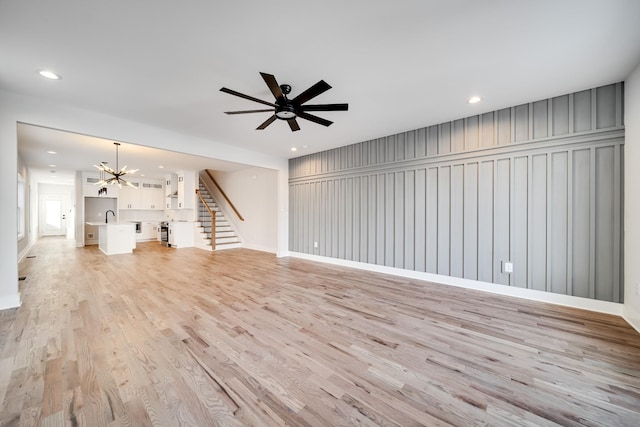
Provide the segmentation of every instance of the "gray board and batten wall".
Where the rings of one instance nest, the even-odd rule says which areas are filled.
[[[290,251],[393,267],[614,302],[623,302],[622,247],[624,125],[623,120],[623,83],[618,83],[482,114],[292,159],[289,163],[290,211]],[[513,262],[513,273],[503,273],[503,261]]]

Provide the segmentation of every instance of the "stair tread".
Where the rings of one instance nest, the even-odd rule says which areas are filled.
[[[198,231],[200,234],[201,243],[206,246],[213,246],[214,240],[216,246],[220,245],[224,247],[239,247],[241,242],[232,225],[227,219],[204,184],[200,181],[199,188],[201,199],[198,204]],[[209,211],[209,209],[214,213],[213,219]]]

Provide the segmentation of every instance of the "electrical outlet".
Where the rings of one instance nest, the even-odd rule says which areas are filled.
[[[318,249],[319,245],[318,247],[318,242],[316,241],[314,241],[314,248],[317,249]]]
[[[509,273],[507,274],[513,273],[513,263],[507,261],[503,261],[503,273]]]

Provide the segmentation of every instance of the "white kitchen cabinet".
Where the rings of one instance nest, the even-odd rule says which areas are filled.
[[[150,180],[141,180],[139,181],[128,181],[135,187],[125,186],[120,190],[119,203],[119,209],[124,210],[164,210],[164,193],[162,181]]]
[[[83,196],[88,197],[99,197],[98,191],[99,187],[95,185],[99,180],[99,174],[95,173],[96,174],[84,173],[82,174],[83,192]]]
[[[118,190],[120,190],[118,199],[119,203],[119,210],[141,209],[140,200],[140,183],[136,181],[128,181],[128,182],[134,187],[128,186],[124,186]]]
[[[177,173],[178,182],[177,187],[177,192],[178,196],[177,201],[177,209],[194,209],[195,205],[195,196],[196,171],[181,171]]]
[[[178,248],[189,247],[194,247],[194,222],[170,222],[168,228],[168,242],[170,247]]]
[[[99,187],[96,183],[100,181],[100,175],[98,171],[94,172],[82,172],[82,191],[84,197],[109,197],[114,198],[119,196],[119,188],[116,186],[109,185],[105,188],[107,188],[107,193],[102,196],[98,193]]]
[[[172,174],[165,177],[164,206],[165,209],[177,209],[177,203],[178,179],[176,174]]]
[[[100,250],[107,255],[123,254],[128,253],[132,253],[136,246],[136,239],[135,224],[130,222],[118,223],[97,223],[87,222],[88,225],[97,226],[99,229],[98,233],[99,245]]]
[[[173,174],[172,174],[165,176],[165,197],[171,197],[173,194],[177,192],[177,175]]]
[[[155,221],[142,221],[141,224],[141,232],[136,235],[138,241],[147,241],[156,240],[157,238],[158,223]]]
[[[162,183],[158,182],[142,182],[142,187],[140,193],[140,209],[151,210],[164,210],[164,192]]]

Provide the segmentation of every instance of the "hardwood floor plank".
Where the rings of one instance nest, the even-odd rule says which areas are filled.
[[[46,417],[52,414],[57,413],[62,411],[62,395],[61,390],[64,390],[63,385],[62,369],[63,363],[62,357],[47,361],[45,371],[43,400],[42,407],[42,416]]]
[[[30,251],[38,257],[22,261],[19,272],[29,278],[20,284],[23,306],[0,313],[0,425],[129,426],[243,426],[380,426],[492,425],[497,426],[610,425],[640,426],[640,335],[619,317],[322,264],[243,249],[210,253],[193,248],[170,249],[153,242],[139,244],[133,255],[105,256],[94,247],[78,248],[62,238],[42,238]]]

